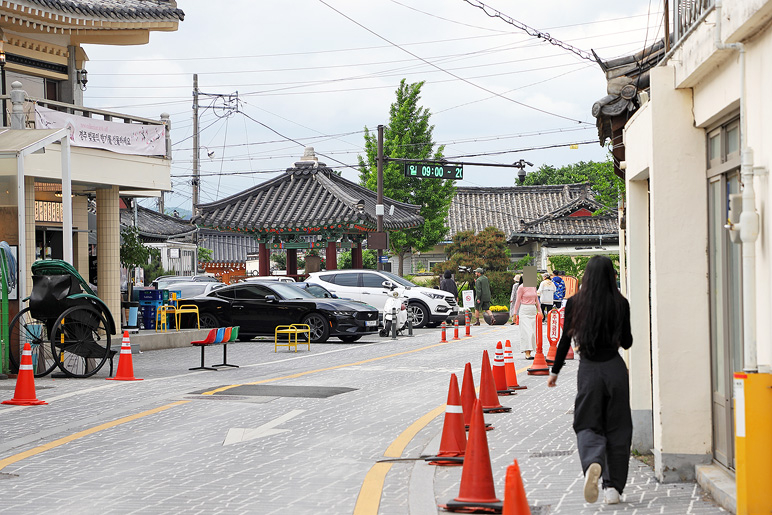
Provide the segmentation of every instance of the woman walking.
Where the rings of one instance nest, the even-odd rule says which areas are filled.
[[[588,261],[580,291],[568,300],[565,310],[564,331],[558,346],[548,386],[555,386],[572,338],[581,357],[578,372],[573,428],[577,436],[577,445],[585,477],[584,496],[587,502],[596,502],[599,493],[598,480],[602,476],[605,501],[609,504],[618,504],[627,480],[632,433],[632,425],[629,396],[628,371],[618,351],[620,347],[627,349],[632,345],[629,304],[616,287],[615,273],[611,260],[604,256],[594,256]]]
[[[516,325],[517,313],[515,309],[516,297],[517,291],[522,281],[520,274],[516,274],[513,278],[513,285],[510,298],[510,312],[512,315],[512,320],[511,325]]]
[[[529,287],[521,284],[517,291],[516,295],[515,312],[518,316],[519,332],[520,340],[519,347],[521,352],[524,352],[527,360],[531,360],[535,358],[530,354],[535,350],[536,340],[536,319],[538,299],[536,287]]]

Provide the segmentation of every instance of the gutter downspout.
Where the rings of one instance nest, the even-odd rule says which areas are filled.
[[[724,44],[721,39],[722,13],[722,0],[716,0],[716,23],[714,31],[714,43],[717,50],[737,50],[739,54],[740,78],[740,132],[742,199],[742,210],[739,223],[732,226],[730,230],[739,230],[742,245],[743,321],[743,372],[754,373],[758,372],[757,355],[756,316],[756,262],[755,245],[759,231],[759,216],[755,208],[754,171],[753,166],[753,150],[747,144],[746,67],[745,45],[741,43]]]

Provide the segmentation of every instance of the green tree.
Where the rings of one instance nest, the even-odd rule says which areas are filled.
[[[270,255],[270,260],[277,264],[278,269],[282,270],[286,270],[286,252],[275,252]]]
[[[362,254],[363,268],[368,269],[377,269],[377,252],[371,249],[363,249]],[[338,269],[351,269],[353,265],[352,255],[351,251],[343,251],[338,253]]]
[[[616,209],[618,204],[618,199],[624,195],[624,181],[614,174],[612,161],[608,160],[604,162],[581,162],[557,168],[550,165],[543,165],[535,172],[527,174],[523,185],[548,185],[581,183],[588,182],[595,196],[595,200],[602,204],[607,208]]]
[[[397,201],[421,205],[420,215],[425,219],[423,226],[408,230],[390,231],[390,250],[399,259],[398,274],[403,275],[404,254],[413,251],[427,252],[443,239],[448,230],[447,223],[448,210],[455,193],[455,187],[452,180],[424,179],[405,176],[402,162],[386,162],[383,172],[384,195]],[[403,78],[396,92],[396,101],[390,105],[389,122],[384,128],[384,155],[391,158],[437,160],[442,159],[444,146],[436,147],[432,137],[434,126],[430,124],[430,111],[419,105],[421,89],[424,83],[409,84]],[[373,191],[377,191],[377,133],[371,133],[365,126],[365,157],[358,156],[361,184]]]
[[[138,228],[133,226],[127,226],[121,230],[120,260],[122,265],[128,269],[129,277],[133,277],[133,271],[136,267],[148,264],[153,250],[141,241]],[[131,298],[132,282],[133,281],[129,280],[129,298]]]
[[[213,261],[213,250],[204,247],[198,246],[198,258],[199,262],[207,263]]]
[[[488,271],[506,271],[510,264],[510,254],[504,233],[495,227],[488,227],[476,234],[472,231],[461,231],[454,236],[453,243],[446,246],[445,250],[448,260],[435,268],[437,273],[447,269],[455,270],[460,266],[475,268],[480,267]]]

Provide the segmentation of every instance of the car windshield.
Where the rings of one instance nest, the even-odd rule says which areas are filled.
[[[285,300],[300,299],[315,299],[315,297],[304,290],[290,283],[278,282],[270,284],[270,288]]]
[[[394,282],[406,287],[415,287],[415,284],[399,276],[389,272],[381,271],[380,273],[386,276]]]

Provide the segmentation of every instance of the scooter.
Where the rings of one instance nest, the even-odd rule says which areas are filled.
[[[383,285],[387,290],[387,299],[384,308],[384,326],[380,329],[379,334],[382,338],[388,336],[392,333],[392,325],[395,323],[393,313],[396,312],[396,320],[397,334],[404,330],[407,324],[408,314],[407,309],[408,297],[404,294],[404,290],[389,281],[384,281]]]

